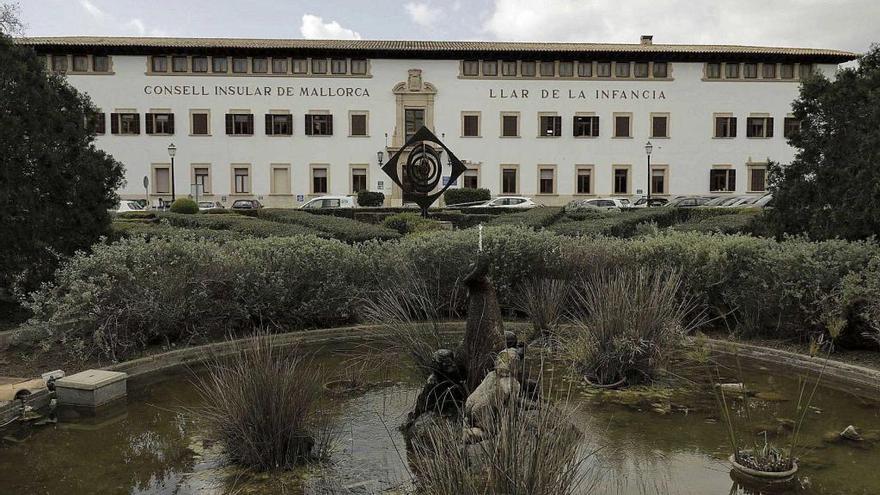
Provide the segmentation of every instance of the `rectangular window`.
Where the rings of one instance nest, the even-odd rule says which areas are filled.
[[[571,62],[564,61],[559,63],[559,73],[560,77],[574,77],[574,64],[575,63]]]
[[[665,138],[669,137],[668,130],[668,125],[669,115],[651,115],[651,138]]]
[[[599,116],[574,116],[573,121],[573,133],[574,137],[599,137]]]
[[[631,137],[631,115],[614,115],[615,130],[614,137],[620,138],[623,137]]]
[[[241,57],[234,57],[232,60],[232,73],[247,73],[248,66],[248,62],[247,58]]]
[[[286,74],[288,71],[288,58],[278,58],[272,57],[272,73],[279,74]]]
[[[462,116],[462,137],[480,137],[480,119],[478,114],[466,114]]]
[[[629,178],[629,169],[625,168],[614,168],[613,185],[613,194],[628,194]]]
[[[715,116],[715,127],[714,138],[732,138],[736,137],[737,119],[736,117],[728,116]]]
[[[228,73],[228,59],[225,57],[212,57],[212,73]]]
[[[206,73],[208,70],[208,60],[206,56],[193,56],[191,60],[192,68],[192,72],[197,73]]]
[[[764,63],[762,66],[762,77],[765,79],[776,79],[776,64],[768,63]]]
[[[346,59],[331,59],[331,74],[347,74],[348,66]]]
[[[577,171],[576,185],[577,189],[577,194],[592,194],[592,169],[586,168],[578,168]]]
[[[333,119],[331,114],[305,114],[305,134],[312,136],[331,136],[333,133]]]
[[[649,75],[649,64],[646,62],[636,62],[633,69],[635,78],[647,78]]]
[[[151,72],[167,72],[167,56],[151,56]]]
[[[521,64],[521,72],[522,76],[527,77],[534,77],[536,74],[536,62],[532,61],[522,61]]]
[[[732,192],[736,190],[736,171],[733,169],[712,169],[710,172],[710,192]]]
[[[463,175],[463,187],[466,188],[475,189],[479,187],[479,175],[478,170],[474,169],[467,169]]]
[[[465,76],[479,76],[479,62],[475,60],[466,60],[462,62],[462,74]]]
[[[502,61],[502,75],[512,77],[517,75],[517,61]]]
[[[611,77],[611,62],[597,62],[597,77]]]
[[[92,115],[95,130],[95,134],[102,135],[106,133],[106,118],[104,112],[99,112]]]
[[[725,79],[739,79],[739,64],[735,63],[725,63]]]
[[[326,194],[328,191],[328,183],[327,168],[312,168],[312,194]]]
[[[206,112],[193,112],[191,115],[191,134],[196,135],[209,135],[209,114]]]
[[[720,79],[721,75],[721,63],[707,63],[706,66],[706,79]]]
[[[498,72],[498,68],[497,61],[491,60],[486,60],[488,61],[483,61],[482,66],[482,74],[485,76],[497,76]]]
[[[226,114],[226,135],[253,135],[254,131],[254,118],[253,114]]]
[[[251,62],[252,70],[253,73],[268,73],[268,59],[264,57],[260,57],[258,58],[253,58]]]
[[[356,194],[360,191],[364,191],[368,190],[367,179],[367,168],[352,168],[351,172],[352,176],[351,179],[352,189],[351,193]]]
[[[549,137],[557,137],[561,136],[561,116],[553,116],[543,115],[539,117],[540,131],[540,136]]]
[[[198,187],[200,193],[205,194],[210,194],[211,189],[210,185],[210,181],[209,170],[207,167],[195,167],[193,170],[194,177],[194,182]]]
[[[170,113],[145,113],[146,134],[170,135],[174,133],[174,114]]]
[[[794,136],[800,132],[801,127],[801,123],[798,119],[791,117],[786,117],[784,120],[784,137],[788,139]]]
[[[139,113],[111,113],[111,134],[128,135],[135,135],[140,134],[139,117]]]
[[[794,79],[794,64],[786,63],[780,64],[780,74],[782,79]]]
[[[420,128],[424,126],[425,118],[425,110],[420,108],[405,108],[404,111],[405,135],[405,140],[409,140]]]
[[[800,79],[806,79],[814,74],[814,70],[812,64],[803,64],[803,63],[799,65],[799,71]]]
[[[351,74],[356,75],[363,75],[367,74],[367,61],[364,59],[351,59]]]
[[[502,194],[516,194],[518,191],[517,182],[518,184],[517,172],[518,172],[516,168],[502,168]]]
[[[773,117],[749,117],[747,120],[747,137],[752,138],[769,138],[773,136]]]
[[[551,61],[542,61],[540,64],[540,75],[543,77],[552,77],[556,75],[555,66],[555,62]]]
[[[666,169],[652,169],[651,174],[651,194],[659,194],[661,195],[666,193],[665,183],[666,181]]]
[[[271,169],[272,173],[271,180],[270,194],[274,194],[287,195],[291,194],[290,170],[289,166],[273,166]]]
[[[94,55],[92,59],[92,66],[94,72],[110,72],[109,61],[109,56],[105,55]]]
[[[762,192],[766,191],[766,167],[760,166],[751,166],[749,169],[749,191],[756,192]]]
[[[73,55],[73,71],[78,72],[87,72],[89,67],[88,60],[88,55]]]
[[[350,113],[350,136],[368,136],[368,130],[367,119],[368,117],[366,113]]]
[[[519,116],[515,114],[507,114],[502,116],[502,137],[519,137],[519,127],[518,122]]]
[[[592,77],[593,73],[592,66],[592,62],[586,62],[582,61],[578,63],[578,77]]]
[[[743,66],[743,74],[744,78],[749,79],[756,79],[758,76],[758,67],[756,63],[744,63]]]
[[[68,57],[65,55],[53,55],[51,61],[52,59],[52,70],[56,72],[63,72],[67,71],[68,67]]]
[[[154,188],[153,190],[154,194],[166,194],[170,193],[170,169],[166,167],[157,167],[153,169],[154,181]]]
[[[540,168],[539,171],[539,194],[555,194],[555,189],[554,182],[555,170],[551,168]]]
[[[251,190],[250,185],[249,168],[243,167],[236,167],[233,169],[234,179],[234,194],[249,194]]]
[[[619,78],[626,78],[630,77],[630,63],[617,62],[615,65],[615,76]]]
[[[653,78],[668,78],[668,64],[665,62],[653,62]]]
[[[311,59],[311,74],[327,74],[327,59]]]
[[[173,56],[172,59],[172,72],[188,72],[188,58],[185,56]]]
[[[306,74],[308,71],[308,63],[307,59],[297,59],[293,59],[292,67],[293,73],[298,74]]]
[[[265,114],[265,127],[266,135],[271,135],[275,136],[279,135],[284,136],[288,136],[292,135],[292,129],[293,123],[291,114]]]

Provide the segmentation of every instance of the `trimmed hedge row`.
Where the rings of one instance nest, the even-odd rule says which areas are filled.
[[[520,225],[532,228],[541,228],[546,227],[554,223],[561,218],[564,212],[561,207],[544,207],[542,208],[535,208],[494,218],[490,223],[492,225]]]
[[[756,220],[761,216],[761,211],[752,209],[710,208],[666,208],[660,207],[617,211],[595,210],[581,210],[568,212],[549,228],[556,233],[569,236],[598,236],[631,237],[642,232],[642,226],[648,225],[659,228],[671,227],[675,230],[730,233],[751,233]]]
[[[164,224],[176,227],[233,231],[255,237],[268,237],[302,235],[314,235],[320,237],[330,237],[327,233],[307,226],[274,222],[248,216],[231,214],[227,215],[189,215],[170,213],[159,213],[159,218]]]
[[[484,188],[450,188],[443,193],[444,201],[447,205],[451,205],[467,203],[472,203],[482,201],[489,201],[491,198],[491,194],[489,190]]]
[[[179,237],[195,239],[204,239],[216,242],[223,242],[247,237],[248,235],[233,231],[202,228],[187,228],[165,225],[155,222],[151,222],[124,220],[114,220],[111,225],[111,240],[117,240],[129,237],[140,237],[148,239],[171,237]]]
[[[328,236],[347,242],[361,242],[374,239],[379,240],[389,240],[399,238],[400,234],[394,230],[380,226],[351,219],[332,216],[316,216],[304,211],[285,209],[262,209],[256,211],[257,218],[279,223],[296,225],[323,232]]]

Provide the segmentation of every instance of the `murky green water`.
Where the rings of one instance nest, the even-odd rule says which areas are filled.
[[[403,441],[397,429],[419,391],[419,380],[409,375],[373,376],[377,380],[391,378],[392,384],[339,400],[339,438],[333,464],[321,470],[280,475],[249,475],[224,464],[222,451],[207,440],[199,426],[181,413],[182,408],[197,405],[186,373],[181,373],[151,384],[133,384],[126,402],[93,417],[62,414],[57,424],[6,431],[0,445],[0,494],[93,494],[300,493],[324,484],[350,488],[335,493],[367,493],[372,490],[394,490],[408,481]],[[729,453],[724,426],[713,403],[713,395],[706,392],[671,393],[657,392],[596,394],[574,385],[570,395],[578,401],[577,423],[587,432],[586,440],[592,446],[604,446],[595,462],[607,481],[603,493],[740,494],[753,493],[736,486],[725,459]],[[880,441],[851,444],[823,442],[823,435],[853,424],[865,433],[880,432],[880,402],[857,392],[820,387],[802,434],[803,450],[799,483],[783,492],[816,495],[863,495],[880,493]],[[797,377],[779,370],[746,369],[746,384],[760,394],[747,403],[755,430],[785,431],[782,420],[794,417]],[[340,364],[351,351],[321,351],[318,361],[327,367],[328,381],[339,377]],[[567,388],[558,364],[557,371],[548,371],[548,381]],[[699,381],[706,376],[706,369],[683,369],[680,373]],[[745,405],[738,400],[733,407],[742,416]],[[725,379],[733,379],[735,374],[727,370]]]

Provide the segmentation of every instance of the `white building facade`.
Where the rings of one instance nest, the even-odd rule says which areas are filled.
[[[380,167],[420,125],[428,126],[467,166],[469,170],[452,187],[483,187],[498,195],[527,195],[546,205],[559,205],[581,197],[643,194],[650,186],[652,195],[715,194],[762,194],[766,188],[766,160],[789,162],[795,153],[785,138],[800,127],[790,113],[802,79],[817,71],[833,78],[838,64],[855,58],[854,54],[833,50],[726,46],[658,45],[645,36],[639,44],[616,44],[115,38],[71,37],[19,39],[45,57],[48,68],[65,73],[73,86],[89,95],[99,110],[97,145],[125,164],[127,182],[119,195],[132,199],[168,200],[198,192],[200,198],[229,204],[236,199],[255,198],[272,207],[294,207],[319,194],[348,195],[364,189],[385,193],[388,206],[402,204],[402,194]],[[645,144],[653,144],[649,172]],[[167,147],[176,146],[173,171]]]

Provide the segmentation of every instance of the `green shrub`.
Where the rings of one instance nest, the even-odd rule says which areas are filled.
[[[131,211],[123,212],[115,214],[115,220],[124,219],[156,219],[157,215],[155,211],[149,211],[146,210],[142,211]]]
[[[332,237],[347,242],[360,242],[370,240],[388,240],[400,237],[399,233],[391,229],[347,218],[333,216],[317,215],[305,211],[285,209],[262,209],[257,211],[258,218],[282,224],[296,225],[311,230],[323,232],[325,237]]]
[[[752,226],[759,215],[761,211],[755,210],[745,212],[723,215],[707,216],[700,219],[679,224],[672,227],[674,230],[729,234],[740,233],[750,233],[752,230]]]
[[[508,224],[517,225],[521,225],[532,228],[541,228],[546,227],[557,221],[563,214],[562,208],[558,207],[539,207],[511,214],[496,217],[491,221],[491,225],[503,225]]]
[[[170,210],[172,213],[187,214],[194,214],[199,212],[198,204],[191,199],[187,198],[178,198],[171,204]]]
[[[491,199],[491,194],[489,190],[484,188],[449,188],[444,193],[444,201],[446,205],[453,205],[465,203],[470,203],[483,201],[487,201]]]
[[[289,236],[298,235],[313,235],[321,237],[330,237],[326,232],[302,225],[273,222],[239,214],[221,215],[184,215],[172,213],[163,213],[159,215],[163,223],[174,227],[222,230],[227,230],[255,237]],[[248,213],[252,213],[258,210],[253,210]]]
[[[358,192],[357,197],[357,204],[361,207],[378,207],[384,204],[385,197],[384,193],[380,192],[374,192],[363,190]]]
[[[426,232],[434,230],[438,230],[442,228],[438,221],[423,217],[417,213],[399,213],[388,217],[383,220],[383,226],[396,231],[401,234],[408,234]]]
[[[244,234],[227,230],[219,230],[203,228],[185,228],[166,225],[155,222],[133,221],[114,221],[111,226],[111,240],[118,240],[125,237],[164,238],[179,237],[193,239],[203,239],[216,242],[221,242],[248,237]]]

